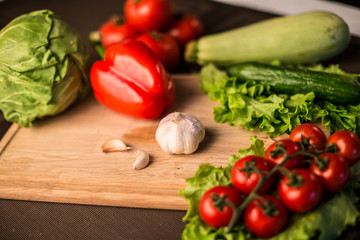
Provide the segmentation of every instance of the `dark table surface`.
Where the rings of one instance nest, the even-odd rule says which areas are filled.
[[[147,209],[67,204],[0,199],[0,239],[130,239],[181,239],[181,234],[185,225],[182,221],[185,211]],[[64,0],[60,1],[38,0],[34,1],[22,0],[7,0],[0,3],[0,29],[14,18],[20,15],[34,10],[45,9],[52,10],[77,30],[86,40],[90,31],[95,30],[114,13],[122,13],[124,1],[106,0],[99,1],[91,0],[84,1]],[[203,20],[205,35],[241,26],[272,17],[275,15],[244,8],[231,6],[207,0],[172,0],[176,11],[197,14]],[[329,62],[339,64],[344,71],[355,73],[360,73],[360,38],[352,37],[351,42],[347,50],[337,57]],[[339,239],[348,240],[360,239],[360,231],[354,227],[345,232]],[[197,70],[199,66],[182,63],[180,67],[173,72],[177,73],[185,73]],[[2,137],[10,125],[0,115],[0,137]],[[358,7],[359,3],[355,1],[344,1]],[[97,56],[92,49],[93,62],[97,60]],[[90,43],[86,42],[91,49]]]

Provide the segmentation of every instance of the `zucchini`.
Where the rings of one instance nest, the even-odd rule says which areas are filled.
[[[215,34],[204,36],[187,44],[185,51],[185,60],[189,62],[196,62],[201,65],[212,63],[218,66],[228,66],[235,63],[252,61],[269,63],[275,59],[285,64],[306,64],[315,63],[332,58],[340,53],[348,46],[350,39],[350,34],[348,26],[341,18],[332,13],[324,11],[313,11],[295,15],[274,18],[231,30]]]
[[[360,84],[357,80],[347,76],[333,73],[328,73],[309,70],[296,68],[275,66],[256,62],[249,62],[247,63],[241,63],[233,65],[227,68],[227,72],[230,77],[235,77],[242,82],[249,81],[270,86],[274,92],[290,94],[314,92],[316,99],[328,101],[336,104],[351,105],[360,103]]]

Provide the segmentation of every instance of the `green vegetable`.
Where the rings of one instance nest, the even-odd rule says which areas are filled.
[[[296,64],[302,64],[320,62],[331,58],[342,52],[347,46],[350,40],[350,35],[348,26],[342,19],[333,13],[322,11],[314,11],[296,15],[274,18],[231,30],[206,36],[191,42],[186,46],[185,53],[185,59],[190,62],[196,62],[199,64],[213,63],[219,66],[227,66],[235,63],[251,61],[262,62],[268,63],[276,59],[283,63]]]
[[[338,104],[356,104],[360,103],[360,85],[358,81],[352,78],[339,74],[322,72],[296,68],[274,66],[269,64],[255,63],[248,62],[232,65],[227,70],[229,76],[237,77],[241,82],[252,81],[256,83],[269,85],[275,93],[280,93],[293,94],[300,93],[305,94],[311,91],[315,93],[316,98]]]
[[[344,189],[327,202],[324,202],[312,211],[301,214],[292,214],[287,228],[281,233],[270,239],[273,240],[285,240],[290,239],[307,240],[311,239],[328,240],[336,239],[349,226],[355,226],[360,216],[360,213],[356,206],[359,199],[355,192],[360,186],[360,163],[352,167],[350,180]],[[232,233],[227,233],[226,228],[213,229],[207,226],[202,220],[199,214],[197,206],[203,193],[209,188],[220,185],[225,185],[230,183],[230,170],[235,161],[247,155],[254,155],[263,156],[265,152],[264,143],[256,137],[252,137],[252,145],[247,149],[240,149],[238,155],[234,155],[229,158],[230,163],[226,166],[217,168],[209,164],[199,166],[199,168],[194,177],[187,179],[188,184],[185,189],[180,191],[180,195],[184,196],[189,203],[189,208],[186,215],[183,220],[187,222],[181,238],[185,240],[198,239],[211,240],[224,239],[239,240],[254,239],[251,235],[245,228],[243,224],[239,224]]]
[[[79,34],[52,12],[48,10],[41,10],[18,16],[0,31],[0,107],[7,121],[15,122],[24,127],[29,127],[36,118],[57,114],[68,108],[77,98],[85,96],[89,91],[90,87],[88,79],[88,72],[90,68],[90,55],[85,44],[80,38]]]
[[[290,132],[297,126],[305,122],[314,122],[318,120],[332,132],[343,129],[346,129],[360,134],[360,104],[356,105],[338,105],[325,101],[316,101],[314,92],[309,92],[305,94],[277,94],[272,91],[269,85],[255,83],[251,81],[241,82],[235,77],[230,77],[223,71],[211,64],[203,67],[200,72],[201,86],[203,91],[208,94],[209,98],[221,104],[214,107],[214,118],[216,122],[221,123],[227,122],[230,125],[241,126],[250,131],[257,127],[268,135],[272,137],[280,135],[286,132]],[[325,69],[319,67],[313,68],[319,71],[330,72],[335,72],[350,77],[357,77],[350,74],[342,73],[335,65]]]

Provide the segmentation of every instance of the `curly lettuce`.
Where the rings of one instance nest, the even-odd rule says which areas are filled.
[[[269,86],[249,82],[241,83],[234,77],[230,77],[223,71],[217,68],[215,65],[210,64],[203,67],[200,73],[201,87],[211,100],[219,102],[219,106],[214,106],[214,120],[219,123],[227,123],[234,126],[241,126],[247,130],[251,131],[256,127],[271,137],[277,136],[287,132],[291,132],[295,127],[305,122],[315,122],[319,120],[324,125],[332,132],[343,129],[346,129],[360,134],[360,104],[355,106],[348,105],[348,106],[337,105],[324,101],[315,101],[315,95],[312,91],[306,94],[296,94],[292,95],[284,94],[277,94],[272,92]],[[347,74],[341,71],[338,67],[332,66],[326,69],[318,66],[312,70],[332,72],[346,75],[353,78],[357,78],[355,74]]]

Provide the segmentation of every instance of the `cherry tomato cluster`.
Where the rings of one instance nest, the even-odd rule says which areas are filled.
[[[173,8],[171,0],[126,0],[124,7],[124,14],[115,16],[110,19],[100,27],[101,44],[106,49],[115,44],[122,43],[127,40],[134,39],[141,42],[151,49],[160,60],[164,66],[169,71],[173,70],[180,64],[183,48],[187,42],[200,37],[203,33],[203,28],[202,23],[197,16],[189,14],[175,14]]]
[[[281,232],[286,226],[289,214],[306,212],[317,206],[325,196],[340,191],[349,180],[351,167],[360,160],[360,139],[355,133],[345,130],[335,132],[327,139],[324,133],[320,128],[313,124],[306,123],[299,126],[292,131],[288,139],[278,140],[268,147],[264,158],[256,156],[247,156],[237,161],[233,166],[231,172],[231,186],[217,186],[210,189],[202,196],[199,206],[199,213],[204,222],[210,226],[216,228],[227,226],[230,232],[235,225],[242,221],[248,230],[258,237],[263,238],[269,238]]]

